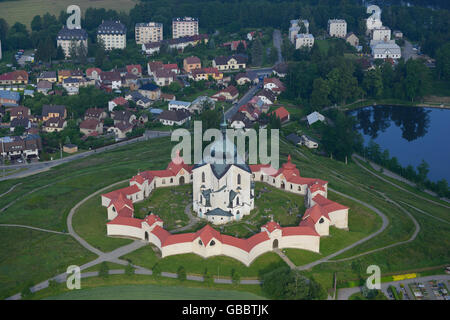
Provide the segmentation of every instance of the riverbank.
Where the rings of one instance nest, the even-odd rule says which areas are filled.
[[[373,106],[384,105],[404,107],[414,107],[431,108],[446,109],[450,109],[450,103],[446,101],[450,100],[450,97],[441,97],[446,102],[440,103],[434,103],[429,101],[421,102],[412,102],[400,100],[392,99],[385,99],[375,100],[373,99],[361,100],[342,106],[338,106],[341,110],[345,111],[349,111]]]

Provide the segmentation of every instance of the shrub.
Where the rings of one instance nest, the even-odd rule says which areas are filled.
[[[125,270],[125,274],[130,276],[134,274],[135,272],[134,268],[130,262],[129,262],[126,267]]]
[[[180,266],[177,271],[178,279],[182,281],[186,280],[187,277],[185,268],[182,266]]]
[[[240,274],[234,269],[232,269],[231,273],[232,281],[234,285],[238,285],[240,281]]]
[[[160,276],[162,271],[161,272],[161,268],[159,264],[157,263],[153,266],[152,270],[152,274],[156,277],[159,277]]]
[[[109,268],[106,262],[107,261],[103,261],[100,266],[99,273],[99,277],[104,278],[108,278],[109,274]]]

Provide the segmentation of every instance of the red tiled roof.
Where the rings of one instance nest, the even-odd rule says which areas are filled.
[[[163,222],[163,220],[158,216],[154,214],[151,214],[149,215],[143,220],[150,226],[157,222]]]
[[[136,68],[141,75],[142,73],[142,69],[141,65],[127,65],[126,68],[128,73],[132,73],[133,69],[135,69]]]
[[[116,190],[102,195],[110,199],[114,199],[118,197],[122,192],[125,196],[134,194],[140,191],[140,190],[136,185],[132,185],[134,186],[131,186]]]
[[[270,113],[273,114],[274,114],[281,120],[288,117],[291,114],[283,107],[279,107],[279,108],[272,112]]]
[[[195,238],[195,234],[193,233],[187,233],[171,235],[169,232],[169,235],[162,241],[162,245],[160,246],[164,247],[170,245],[188,242],[192,242]],[[161,228],[157,225],[152,232],[153,233],[156,228]]]
[[[270,232],[270,233],[274,231],[276,229],[280,229],[280,225],[277,223],[273,221],[271,221],[269,222],[262,227],[265,228]]]
[[[316,194],[318,195],[314,196],[313,201],[321,207],[322,212],[326,212],[327,214],[331,212],[339,210],[348,209],[348,207],[338,203],[326,198],[320,194]]]
[[[116,98],[112,100],[112,101],[118,105],[124,105],[128,104],[128,102],[125,98],[121,97],[116,97]]]
[[[199,236],[202,241],[204,246],[207,246],[212,238],[214,238],[220,241],[222,240],[220,232],[216,230],[209,225],[207,225],[195,233],[195,235],[194,239],[198,238]]]
[[[163,245],[163,244],[167,238],[171,236],[171,235],[168,231],[157,225],[158,226],[155,226],[151,232],[153,234],[160,240],[161,244],[162,247]]]
[[[142,220],[140,219],[128,217],[118,216],[116,218],[107,223],[107,224],[112,225],[120,225],[129,226],[137,228],[141,228]]]
[[[309,219],[309,218],[313,220],[315,224],[321,217],[326,217],[329,221],[330,219],[327,212],[324,210],[322,210],[322,207],[316,204],[312,207],[307,209],[303,217],[303,220]]]
[[[295,227],[288,227],[282,228],[282,236],[289,236],[302,235],[319,236],[319,235],[313,228],[306,226],[299,226]]]
[[[91,76],[93,71],[97,71],[98,75],[99,74],[103,71],[99,68],[90,68],[86,69],[86,76]]]

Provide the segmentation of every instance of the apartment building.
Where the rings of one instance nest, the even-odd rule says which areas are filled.
[[[69,29],[65,26],[57,33],[57,48],[59,45],[62,49],[66,58],[70,58],[70,49],[73,43],[77,48],[83,45],[86,49],[86,53],[88,46],[88,36],[87,32],[83,29]]]
[[[328,32],[331,37],[345,38],[347,33],[347,24],[345,20],[341,19],[331,19],[329,20],[328,21]]]
[[[156,42],[163,40],[163,23],[149,22],[147,23],[137,23],[135,26],[135,36],[136,44],[141,44]]]
[[[103,41],[106,50],[118,49],[122,49],[126,48],[126,33],[127,31],[125,25],[118,21],[103,21],[101,25],[98,27],[97,34],[97,39]]]
[[[174,18],[172,21],[172,31],[173,39],[189,36],[197,35],[199,34],[198,27],[198,19],[196,18],[188,17],[185,17],[181,18]]]

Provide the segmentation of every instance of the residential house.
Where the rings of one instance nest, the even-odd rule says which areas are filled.
[[[126,110],[116,110],[118,111],[113,111],[111,114],[112,119],[114,120],[114,124],[117,124],[122,122],[132,124],[137,120],[136,116],[130,112]]]
[[[8,136],[0,138],[0,151],[2,156],[10,159],[23,158],[31,158],[38,157],[39,151],[42,150],[42,144],[41,139],[39,135],[31,135],[29,134],[23,137],[17,136]]]
[[[279,94],[284,91],[286,90],[284,84],[277,78],[264,78],[264,89],[269,90],[278,95]]]
[[[133,74],[138,77],[142,77],[142,69],[141,65],[127,65],[126,68],[127,72],[131,74]]]
[[[238,40],[236,41],[232,41],[223,43],[222,46],[227,47],[232,51],[236,51],[241,42],[245,50],[247,49],[247,42],[244,40]]]
[[[138,106],[143,108],[147,108],[150,107],[153,102],[153,101],[143,95],[137,91],[133,91],[129,93],[125,96],[126,101],[127,100],[132,101]]]
[[[31,116],[31,112],[29,108],[22,106],[18,106],[16,107],[8,108],[6,111],[10,113],[10,120],[12,120],[16,118],[30,118]]]
[[[302,144],[302,140],[301,137],[294,133],[292,133],[288,135],[287,134],[286,139],[291,142],[295,145],[300,146]]]
[[[168,105],[168,110],[184,110],[189,111],[191,104],[191,102],[182,101],[172,100],[174,101],[170,101]]]
[[[102,72],[103,71],[99,68],[89,68],[87,69],[86,70],[86,77],[93,80],[100,81],[100,75]]]
[[[26,130],[30,128],[31,128],[31,122],[29,118],[14,118],[10,123],[10,131],[13,132],[16,130],[14,129],[18,127],[22,127]]]
[[[356,48],[358,45],[359,47],[359,38],[352,32],[349,32],[345,38],[346,42],[350,44],[351,45]]]
[[[257,120],[260,116],[262,112],[262,111],[253,105],[249,103],[243,105],[237,110],[240,112],[244,114],[249,120],[253,121]]]
[[[185,58],[183,61],[183,70],[184,68],[185,72],[189,73],[193,70],[202,68],[201,67],[201,61],[198,57],[194,56],[192,56]]]
[[[54,118],[50,118],[43,123],[42,127],[43,131],[50,133],[51,132],[59,132],[63,130],[67,125],[66,119],[53,117]]]
[[[398,30],[394,30],[393,33],[394,38],[399,39],[403,38],[403,34],[402,32]]]
[[[67,116],[67,111],[65,106],[63,105],[43,105],[42,110],[42,121],[46,121],[51,118],[61,118],[65,119]]]
[[[199,96],[191,103],[190,110],[191,113],[198,112],[196,113],[201,113],[206,109],[214,109],[215,107],[215,100],[207,96]]]
[[[78,152],[78,146],[73,144],[66,144],[64,145],[63,146],[63,152],[71,154]]]
[[[102,122],[98,120],[93,118],[89,118],[81,122],[79,126],[80,130],[80,132],[87,136],[92,135],[93,132],[96,132],[98,134],[103,134],[103,124]]]
[[[328,34],[332,37],[345,38],[345,37],[347,33],[347,24],[345,20],[341,19],[329,19],[328,22]]]
[[[154,72],[154,80],[157,85],[162,86],[167,86],[171,84],[175,79],[176,78],[176,74],[171,71],[164,69],[159,69]]]
[[[121,88],[122,84],[122,80],[119,72],[115,71],[111,71],[107,72],[104,71],[100,73],[100,81],[103,85],[112,89],[112,90],[116,90]]]
[[[184,37],[189,36],[198,35],[198,27],[199,23],[198,18],[188,17],[177,17],[172,19],[172,38],[175,39]]]
[[[63,80],[72,76],[72,74],[71,70],[58,70],[58,82],[61,83],[63,82]]]
[[[238,98],[239,94],[239,92],[236,87],[235,87],[231,85],[221,90],[212,96],[210,97],[213,99],[217,101],[234,101]]]
[[[68,95],[74,95],[79,93],[80,81],[79,79],[70,77],[65,79],[64,79],[62,84],[63,88],[67,91]]]
[[[237,112],[230,120],[230,127],[237,130],[238,129],[245,129],[252,128],[253,124],[251,120],[242,112]]]
[[[159,99],[161,95],[161,89],[156,84],[152,83],[147,83],[139,88],[138,91],[140,93],[145,97],[146,97],[154,101]]]
[[[167,125],[171,126],[176,125],[180,126],[182,125],[191,119],[191,116],[190,112],[183,110],[164,110],[157,118],[163,125]]]
[[[150,42],[142,44],[142,50],[145,54],[150,55],[152,55],[159,52],[161,44],[161,42]]]
[[[161,97],[160,95],[161,100],[165,102],[169,102],[176,99],[175,95],[171,94],[163,93],[161,93]]]
[[[234,54],[236,55],[228,56],[220,56],[215,58],[212,62],[212,66],[216,68],[220,71],[227,70],[232,70],[245,69],[246,67],[247,60],[248,60],[246,56],[238,54]]]
[[[161,61],[149,61],[147,65],[147,71],[149,76],[153,76],[155,71],[162,68],[163,64],[163,62]]]
[[[6,90],[0,90],[0,104],[1,104],[5,106],[17,106],[20,100],[20,95],[18,92]]]
[[[283,78],[287,75],[288,69],[288,64],[284,62],[280,62],[282,63],[277,63],[273,68],[272,70],[275,75],[281,78]]]
[[[107,118],[107,114],[105,110],[101,108],[89,108],[85,111],[84,118],[85,120],[90,119],[94,119],[100,121],[106,118]]]
[[[131,133],[134,125],[127,122],[119,122],[113,127],[108,128],[108,132],[113,132],[115,135],[117,140],[118,139],[125,139],[127,133]]]
[[[131,89],[129,90],[136,90],[138,87],[138,81],[139,77],[134,74],[130,73],[125,73],[127,74],[123,77],[122,83],[124,87],[127,87]]]
[[[39,84],[39,82],[43,81],[47,81],[51,83],[55,83],[58,81],[58,77],[57,76],[56,71],[45,71],[41,73],[37,79],[37,83]]]
[[[276,95],[271,91],[269,90],[264,89],[260,91],[255,95],[255,96],[259,98],[266,104],[270,105],[274,103],[277,99]]]
[[[295,47],[296,49],[305,48],[312,48],[314,44],[315,39],[313,35],[308,33],[300,33],[295,36]]]
[[[180,71],[177,64],[175,63],[170,63],[168,64],[164,64],[163,63],[162,68],[165,70],[173,72],[175,74],[179,74],[180,72]]]
[[[121,97],[117,97],[112,100],[108,102],[108,109],[110,112],[113,111],[116,106],[119,106],[128,107],[129,105],[128,101],[125,98]]]
[[[238,85],[244,85],[248,83],[252,83],[256,84],[259,82],[259,78],[257,73],[252,71],[246,71],[248,72],[240,73],[236,74],[235,79]]]
[[[284,107],[280,107],[275,110],[276,111],[271,112],[271,114],[275,114],[276,117],[280,119],[281,123],[282,123],[286,122],[290,120],[290,114]]]
[[[195,69],[191,71],[191,75],[189,77],[193,79],[194,81],[207,80],[208,80],[210,76],[211,78],[217,81],[223,79],[223,73],[219,72],[220,71],[216,68],[202,68],[198,69]]]
[[[52,82],[50,82],[46,80],[42,80],[37,83],[37,92],[43,93],[44,95],[48,95],[49,91],[51,91],[53,87]]]
[[[323,115],[316,111],[315,111],[308,115],[307,116],[307,121],[309,125],[311,125],[316,122],[319,121],[323,122],[325,119],[325,117]]]
[[[0,85],[13,85],[28,84],[29,77],[27,72],[23,70],[17,70],[11,72],[5,73],[0,75]]]
[[[303,145],[310,149],[314,149],[318,148],[318,141],[306,135],[302,135],[301,138],[301,145]]]

